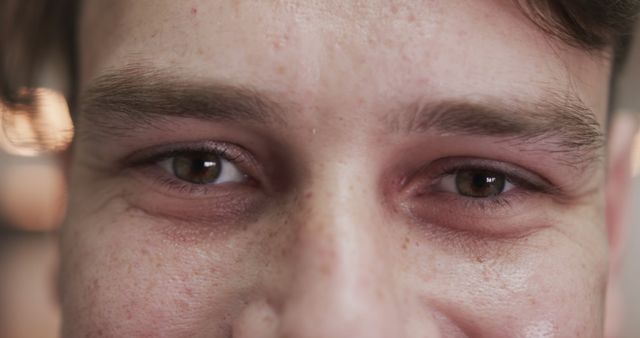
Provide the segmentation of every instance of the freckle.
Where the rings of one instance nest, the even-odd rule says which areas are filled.
[[[269,231],[268,236],[269,239],[273,239],[274,238],[278,235],[278,231],[274,230],[270,230],[272,231]],[[286,222],[285,223],[286,225]]]
[[[285,74],[286,70],[287,69],[283,66],[278,66],[276,70],[277,73],[281,75]]]
[[[408,21],[410,22],[414,22],[416,21],[416,17],[413,13],[408,16]]]
[[[197,16],[198,9],[194,7],[192,7],[191,10],[191,15],[195,16],[196,14]]]
[[[392,4],[390,9],[393,14],[397,14],[399,9],[398,10],[398,6],[394,4]]]
[[[410,243],[410,241],[409,237],[405,237],[405,239],[403,243],[402,248],[403,250],[407,250]]]

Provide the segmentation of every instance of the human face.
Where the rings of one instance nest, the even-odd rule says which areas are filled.
[[[80,104],[71,171],[69,214],[62,235],[64,336],[77,337],[602,337],[609,254],[605,216],[603,137],[610,63],[606,58],[569,47],[538,30],[510,1],[247,1],[85,0],[80,23]]]

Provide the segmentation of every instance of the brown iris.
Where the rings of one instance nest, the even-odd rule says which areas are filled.
[[[213,153],[203,152],[193,152],[179,155],[173,157],[172,166],[175,176],[180,179],[195,184],[199,184],[201,185],[213,183],[219,178],[221,171],[221,161],[219,156]]]
[[[480,198],[485,198],[495,196],[501,194],[504,190],[507,181],[505,175],[485,170],[461,170],[457,172],[455,179],[456,188],[459,194],[467,197]]]

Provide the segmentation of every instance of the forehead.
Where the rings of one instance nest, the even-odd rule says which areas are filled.
[[[523,98],[546,95],[550,91],[574,94],[603,118],[606,110],[609,60],[563,45],[540,31],[508,0],[355,1],[302,1],[195,0],[190,1],[154,0],[122,0],[106,1],[88,0],[84,6],[80,32],[81,83],[86,84],[108,70],[138,63],[169,69],[186,77],[195,76],[282,93],[293,100],[340,103],[346,106],[357,99],[413,100],[417,97],[440,97],[486,95],[497,97],[508,95]]]

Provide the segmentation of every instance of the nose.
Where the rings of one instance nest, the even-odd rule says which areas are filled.
[[[320,192],[310,207],[309,216],[300,226],[295,246],[296,256],[292,264],[294,269],[291,291],[284,304],[279,336],[292,338],[353,337],[373,338],[382,337],[401,337],[402,328],[389,258],[385,256],[384,242],[379,240],[384,229],[378,227],[371,206],[369,193],[351,188],[347,185],[341,185],[333,190]]]
[[[306,217],[299,221],[292,264],[293,271],[290,291],[284,300],[278,336],[295,338],[346,337],[380,338],[385,337],[403,337],[402,318],[392,271],[393,263],[385,244],[385,227],[381,225],[376,193],[364,187],[372,185],[362,183],[362,176],[348,175],[348,168],[342,168],[339,175],[332,175],[315,186],[314,197],[305,201]]]
[[[370,338],[439,337],[435,326],[428,323],[430,318],[420,318],[424,321],[418,330],[414,322],[415,314],[423,311],[414,306],[420,302],[411,301],[411,292],[406,286],[402,271],[401,245],[403,237],[386,215],[382,196],[376,188],[378,184],[364,175],[367,171],[366,164],[360,167],[352,161],[342,166],[335,166],[333,171],[328,169],[313,183],[313,197],[301,200],[298,220],[294,225],[296,234],[291,242],[293,249],[289,262],[291,274],[289,287],[280,304],[276,337],[297,338],[355,337]]]
[[[294,234],[287,243],[290,249],[286,261],[287,278],[286,285],[276,298],[266,302],[262,300],[250,305],[235,329],[236,337],[293,338],[396,338],[425,337],[436,338],[441,336],[432,316],[423,308],[422,303],[411,290],[403,269],[401,248],[404,238],[386,218],[380,194],[375,191],[375,185],[360,174],[366,169],[355,167],[352,162],[350,167],[337,168],[334,173],[327,173],[313,183],[313,197],[300,199],[288,223]]]

